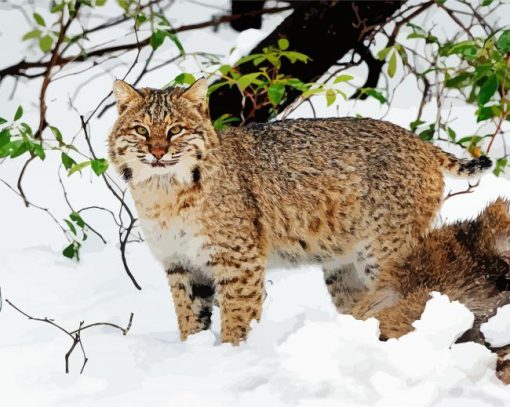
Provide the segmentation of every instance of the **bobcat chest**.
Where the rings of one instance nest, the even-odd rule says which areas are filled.
[[[167,219],[139,219],[147,241],[155,257],[167,268],[173,266],[180,265],[193,268],[202,269],[206,267],[207,263],[210,259],[211,251],[208,245],[208,239],[201,231],[199,223],[191,216],[177,216]]]

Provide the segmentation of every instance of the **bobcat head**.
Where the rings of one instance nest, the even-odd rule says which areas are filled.
[[[121,80],[114,81],[113,92],[116,99],[119,116],[109,137],[109,152],[110,160],[126,180],[135,183],[142,182],[154,177],[167,177],[181,183],[192,182],[193,172],[200,160],[204,158],[210,148],[217,143],[217,137],[210,120],[207,103],[207,84],[205,79],[199,79],[187,89],[171,87],[163,90],[147,88],[136,89]]]

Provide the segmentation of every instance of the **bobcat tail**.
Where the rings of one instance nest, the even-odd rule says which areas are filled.
[[[491,160],[488,156],[481,156],[477,158],[469,160],[470,159],[460,159],[452,155],[441,150],[439,150],[439,154],[436,154],[440,166],[446,174],[456,177],[467,178],[476,177],[486,172],[491,168],[493,164]]]

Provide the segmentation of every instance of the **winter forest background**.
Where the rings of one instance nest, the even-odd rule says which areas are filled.
[[[186,85],[203,76],[210,82],[210,106],[215,128],[283,118],[349,116],[357,115],[384,119],[413,130],[418,136],[462,157],[490,155],[497,165],[478,185],[447,178],[446,200],[436,224],[472,217],[497,196],[510,197],[510,98],[510,3],[504,0],[314,1],[94,0],[0,0],[0,199],[2,211],[0,258],[0,405],[16,406],[109,406],[113,405],[194,406],[259,405],[288,406],[510,406],[510,390],[494,376],[495,356],[478,343],[452,344],[469,327],[470,313],[463,306],[437,294],[429,303],[417,330],[399,340],[379,342],[376,320],[360,321],[335,313],[318,267],[269,271],[266,283],[267,297],[261,324],[255,325],[246,343],[237,348],[218,343],[218,314],[213,315],[213,327],[181,344],[165,276],[144,243],[126,185],[107,164],[106,138],[116,116],[111,87],[117,77],[137,86],[161,87]],[[496,324],[510,344],[510,312]]]

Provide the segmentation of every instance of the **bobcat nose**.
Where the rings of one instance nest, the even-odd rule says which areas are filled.
[[[162,147],[152,147],[150,151],[153,156],[158,160],[159,160],[167,153],[166,148]]]

